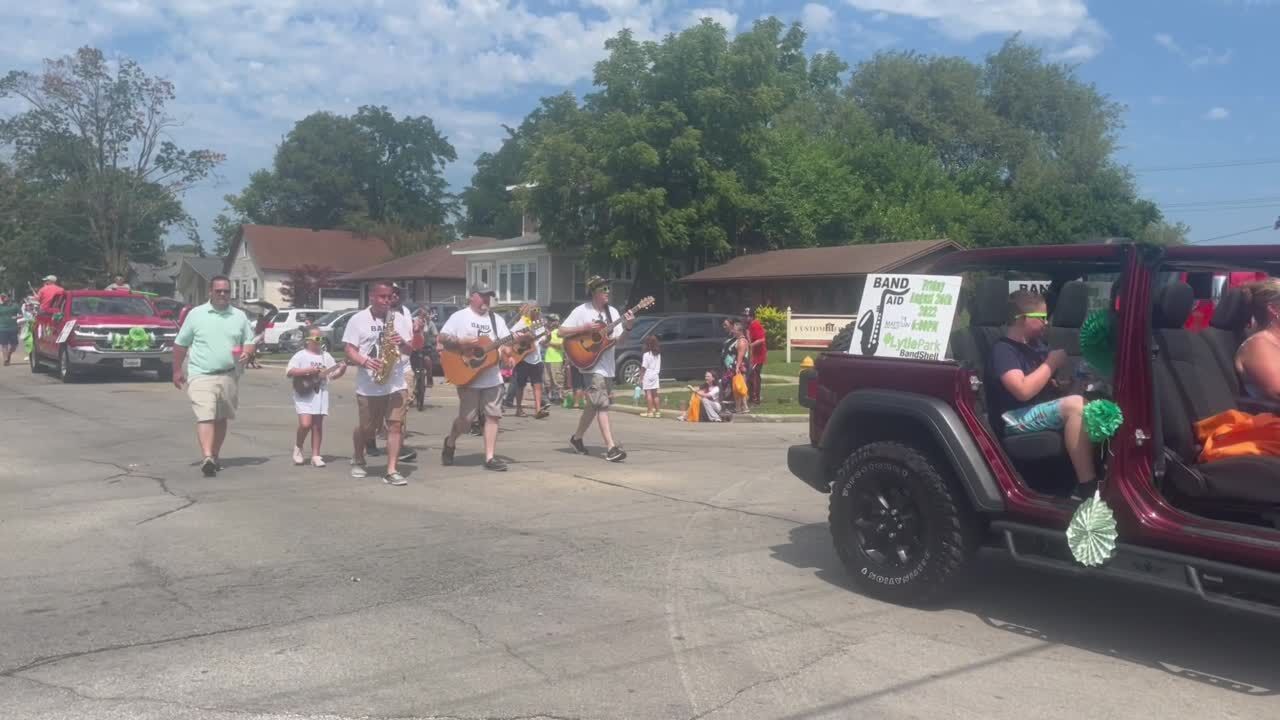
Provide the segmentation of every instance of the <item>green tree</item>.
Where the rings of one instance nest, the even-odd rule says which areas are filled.
[[[207,177],[224,157],[210,150],[183,150],[167,138],[175,123],[165,107],[176,96],[171,82],[145,73],[132,59],[109,64],[100,50],[84,47],[71,56],[47,61],[41,74],[13,70],[0,80],[0,98],[17,99],[26,109],[0,122],[0,140],[12,146],[15,171],[38,198],[28,222],[42,227],[40,234],[51,239],[45,253],[72,276],[127,274],[130,260],[152,261],[162,252],[164,232],[177,225],[195,239],[194,224],[179,201],[187,189]],[[83,232],[84,243],[52,239]]]
[[[1187,243],[1191,227],[1181,222],[1172,223],[1163,220],[1150,223],[1139,232],[1135,239],[1141,242],[1163,245],[1181,245]]]

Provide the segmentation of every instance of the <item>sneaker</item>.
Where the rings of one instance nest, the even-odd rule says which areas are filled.
[[[605,459],[611,462],[621,462],[627,457],[627,453],[618,446],[611,447],[605,455]]]
[[[322,457],[323,456],[316,455],[311,458],[311,465],[317,468],[321,468],[326,466],[326,464]]]
[[[506,464],[496,458],[491,458],[485,461],[484,466],[486,470],[498,472],[504,472],[508,469]]]
[[[398,457],[398,462],[412,462],[416,460],[418,456],[417,451],[410,448],[402,449]]]
[[[200,466],[200,470],[205,477],[214,477],[218,470],[217,464],[212,457],[205,457]]]
[[[301,448],[295,447],[292,453],[292,458],[294,465],[303,465],[305,461]]]
[[[483,435],[483,423],[472,424],[470,431],[470,434],[473,436],[479,437]]]
[[[454,462],[454,456],[456,449],[456,445],[452,446],[448,444],[447,438],[442,446],[441,455],[441,463],[445,466],[451,466]]]
[[[383,483],[394,486],[403,486],[407,485],[407,480],[398,472],[393,472],[386,474],[383,478]]]
[[[367,477],[368,473],[363,461],[358,462],[353,460],[351,463],[350,476],[356,479],[362,479]]]
[[[582,439],[571,436],[569,441],[571,445],[579,454],[586,455],[589,453]]]
[[[550,414],[549,409],[545,406],[539,410],[534,416],[535,419],[543,419],[547,418]]]

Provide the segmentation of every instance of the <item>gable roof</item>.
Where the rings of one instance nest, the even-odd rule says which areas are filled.
[[[484,248],[498,242],[496,238],[481,236],[469,236],[450,244],[439,246],[364,268],[337,278],[343,281],[359,281],[413,279],[465,279],[466,259],[454,252]]]
[[[180,252],[165,252],[159,264],[153,264],[142,262],[129,262],[131,279],[134,284],[170,284],[174,282],[184,260],[188,258],[198,258],[196,256]]]
[[[191,268],[191,271],[207,280],[222,272],[225,264],[225,259],[221,257],[212,256],[210,257],[184,257],[182,264]]]
[[[224,271],[228,271],[242,244],[248,242],[250,256],[259,270],[289,272],[302,265],[311,265],[332,270],[337,273],[347,273],[390,259],[392,254],[385,241],[379,237],[342,230],[316,230],[305,228],[243,224],[231,246],[224,264]]]
[[[932,256],[961,249],[961,245],[949,240],[937,240],[848,245],[840,246],[778,250],[739,256],[719,265],[709,267],[681,278],[679,282],[694,283],[729,281],[750,281],[768,279],[835,277],[891,271]]]
[[[481,246],[455,249],[454,252],[463,255],[509,252],[538,248],[545,248],[538,232],[532,232],[527,234],[499,240],[494,239],[491,243]]]

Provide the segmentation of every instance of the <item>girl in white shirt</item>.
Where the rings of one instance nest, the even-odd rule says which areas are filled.
[[[302,448],[308,434],[311,433],[311,464],[315,467],[325,467],[321,452],[324,419],[328,412],[329,398],[328,382],[345,374],[346,364],[339,364],[323,347],[323,334],[319,328],[312,328],[308,333],[304,349],[297,352],[289,361],[285,375],[293,380],[293,397],[299,422],[293,456],[294,465],[301,465],[305,462]]]
[[[657,418],[662,417],[659,408],[659,397],[658,393],[661,368],[661,350],[659,341],[655,334],[651,334],[644,339],[643,346],[645,351],[643,355],[641,364],[643,373],[641,386],[646,396],[648,412],[642,413],[642,417]]]

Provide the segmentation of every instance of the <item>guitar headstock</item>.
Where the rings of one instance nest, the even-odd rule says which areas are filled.
[[[632,309],[632,312],[635,312],[647,309],[653,306],[656,301],[654,296],[646,296],[639,301]]]

